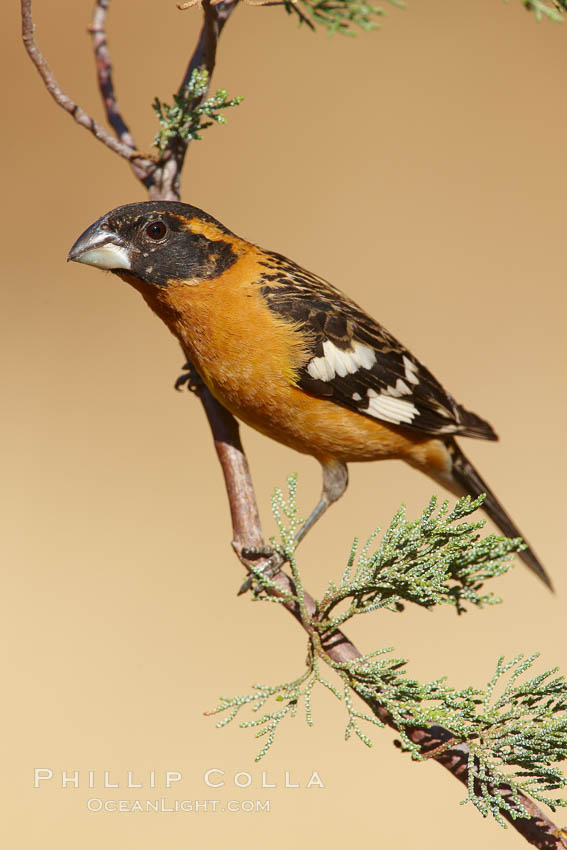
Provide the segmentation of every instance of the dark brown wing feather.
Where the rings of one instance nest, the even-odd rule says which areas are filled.
[[[300,324],[311,342],[313,358],[301,370],[297,385],[310,394],[331,400],[360,414],[434,435],[458,434],[492,440],[498,438],[489,424],[457,403],[427,369],[401,344],[357,305],[328,283],[279,254],[269,252],[263,262],[266,270],[258,283],[269,307],[286,320]]]

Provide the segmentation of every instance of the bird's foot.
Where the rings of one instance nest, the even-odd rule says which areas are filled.
[[[190,392],[198,392],[202,386],[202,381],[199,375],[190,361],[187,361],[183,367],[184,373],[179,376],[175,381],[174,388],[179,391],[180,391],[185,385]]]
[[[284,560],[280,554],[274,551],[272,547],[264,543],[262,546],[248,547],[243,547],[240,553],[241,558],[244,560],[253,561],[266,558],[268,559],[260,571],[262,577],[271,579],[279,573],[282,567]],[[238,595],[241,595],[253,588],[255,582],[260,581],[258,574],[251,573],[239,589]]]
[[[275,553],[273,548],[268,544],[263,544],[260,546],[244,546],[241,551],[241,556],[243,559],[253,561],[262,558],[271,558]]]

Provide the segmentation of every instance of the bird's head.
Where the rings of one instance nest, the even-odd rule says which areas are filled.
[[[238,259],[240,240],[215,219],[195,207],[176,201],[133,203],[116,208],[99,219],[82,233],[69,252],[68,259],[113,272],[127,278],[132,277],[139,281],[166,288],[169,281],[184,281],[193,285],[205,280],[218,277]]]

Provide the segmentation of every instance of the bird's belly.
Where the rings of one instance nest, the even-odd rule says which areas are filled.
[[[264,383],[252,382],[247,386],[241,378],[236,382],[229,380],[221,382],[208,376],[203,376],[213,395],[236,416],[247,424],[271,438],[300,452],[313,455],[319,459],[333,458],[347,462],[403,457],[410,455],[422,442],[430,442],[429,438],[410,435],[342,407],[333,402],[313,397],[290,385],[271,386]]]
[[[163,291],[140,289],[154,311],[163,319],[180,341],[188,358],[194,365],[213,395],[232,413],[251,427],[287,446],[321,460],[334,459],[346,462],[402,458],[417,466],[431,465],[433,453],[444,465],[446,456],[442,442],[424,434],[384,423],[342,407],[334,402],[312,396],[292,385],[295,377],[310,355],[302,336],[292,324],[274,318],[256,289],[239,293],[237,289],[220,286],[218,280],[192,287],[182,284],[171,284]],[[247,322],[242,322],[241,301],[246,296]]]

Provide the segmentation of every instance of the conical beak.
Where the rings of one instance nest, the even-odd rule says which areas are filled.
[[[76,241],[68,255],[67,260],[87,264],[104,270],[122,269],[131,270],[131,262],[128,247],[120,236],[108,229],[105,218],[102,218],[89,227]]]

